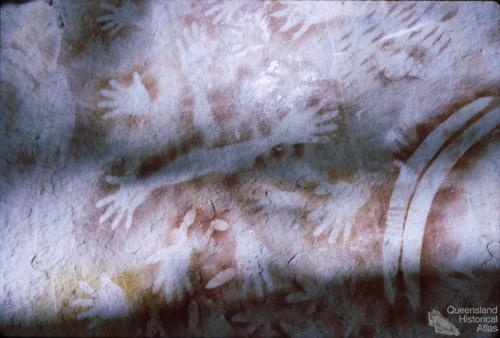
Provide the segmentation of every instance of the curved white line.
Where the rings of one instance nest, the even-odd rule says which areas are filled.
[[[414,310],[419,306],[420,288],[419,284],[420,278],[419,274],[421,262],[421,253],[425,229],[427,222],[427,218],[435,196],[444,180],[460,158],[464,155],[466,151],[483,137],[493,130],[496,126],[500,124],[500,108],[496,108],[488,113],[466,129],[461,136],[454,140],[442,151],[425,172],[424,176],[420,179],[417,186],[408,211],[406,223],[404,229],[401,267],[406,283],[407,296]]]
[[[384,286],[387,297],[392,304],[395,298],[394,280],[398,270],[401,251],[403,240],[403,231],[408,208],[419,179],[434,157],[453,134],[459,130],[476,114],[488,106],[495,99],[492,97],[482,97],[465,106],[456,112],[440,125],[427,137],[410,158],[400,169],[400,173],[395,185],[387,213],[386,227],[385,229],[383,249],[383,264]]]

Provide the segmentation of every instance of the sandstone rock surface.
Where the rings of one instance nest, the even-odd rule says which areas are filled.
[[[347,337],[430,336],[435,333],[427,322],[427,313],[436,308],[465,336],[492,337],[497,333],[478,331],[478,324],[460,323],[457,315],[448,315],[446,307],[498,307],[500,248],[500,144],[500,8],[495,2],[448,2],[206,1],[53,1],[3,2],[1,6],[0,151],[0,332],[5,335],[112,336],[238,336]]]

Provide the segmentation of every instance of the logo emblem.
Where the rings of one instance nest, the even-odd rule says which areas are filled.
[[[433,326],[437,334],[451,335],[457,336],[461,334],[458,329],[446,318],[437,310],[434,309],[430,312],[428,312],[428,316],[429,326]]]

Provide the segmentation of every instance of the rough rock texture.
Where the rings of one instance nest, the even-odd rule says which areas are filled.
[[[0,168],[0,333],[11,335],[381,337],[434,336],[427,314],[432,308],[442,312],[464,336],[496,336],[445,312],[448,307],[495,307],[499,300],[500,235],[499,231],[500,7],[492,2],[190,2],[189,1],[60,1],[6,2],[1,5]]]

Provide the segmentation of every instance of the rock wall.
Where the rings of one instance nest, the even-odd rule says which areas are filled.
[[[464,336],[493,337],[499,328],[461,322],[447,307],[498,307],[500,248],[499,218],[500,8],[495,2],[236,2],[104,1],[8,1],[1,4],[0,153],[0,332],[5,335],[112,336],[235,336],[346,337],[431,336],[440,326],[431,320],[431,310],[440,311]]]

